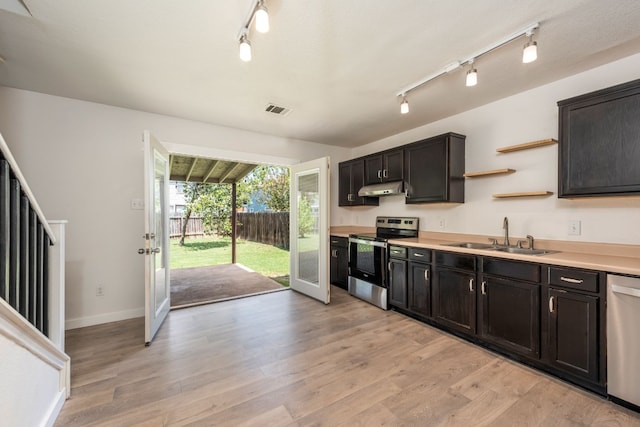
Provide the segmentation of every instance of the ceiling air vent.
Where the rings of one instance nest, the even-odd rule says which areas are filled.
[[[292,109],[276,105],[272,103],[269,103],[265,109],[265,111],[271,113],[283,116],[287,115],[291,110]]]

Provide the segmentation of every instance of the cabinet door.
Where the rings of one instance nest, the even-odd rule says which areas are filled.
[[[448,133],[421,141],[405,146],[404,177],[407,188],[406,203],[455,202],[464,203],[465,141],[465,136],[452,133]]]
[[[507,350],[530,357],[538,359],[540,355],[540,340],[539,297],[540,289],[539,285],[488,276],[484,276],[480,286],[480,300],[479,304],[480,314],[480,334],[483,339],[494,343]]]
[[[347,290],[348,276],[348,249],[341,246],[331,245],[330,268],[330,283]]]
[[[403,179],[403,174],[404,150],[397,150],[383,154],[383,181],[398,181]]]
[[[598,361],[599,357],[598,314],[599,297],[586,295],[550,288],[548,298],[549,328],[549,350],[550,364],[555,367],[568,373],[596,382],[599,378]]]
[[[352,204],[353,195],[352,192],[352,162],[344,162],[339,164],[339,173],[338,202],[339,206],[348,206]]]
[[[407,270],[407,260],[394,259],[392,258],[389,262],[389,301],[391,305],[401,308],[407,308],[407,278],[406,274]]]
[[[434,316],[436,321],[445,326],[470,334],[475,334],[476,330],[476,292],[475,273],[460,271],[438,266],[435,269],[434,294]]]
[[[408,310],[427,317],[431,317],[431,286],[430,282],[431,274],[431,269],[429,265],[415,262],[409,262],[408,283]]]
[[[443,201],[447,199],[447,193],[448,192],[446,138],[440,138],[411,146],[405,149],[405,177],[407,188],[407,202],[426,202]]]
[[[638,118],[640,114],[640,79],[559,102],[559,182],[558,197],[615,196],[640,194],[640,125]]]
[[[362,197],[358,196],[358,192],[364,184],[364,159],[358,159],[351,161],[339,163],[339,189],[338,202],[339,206],[348,206],[371,205],[376,206],[380,203],[377,197]]]
[[[364,184],[367,185],[376,184],[382,181],[383,166],[383,162],[382,155],[373,155],[364,158]]]

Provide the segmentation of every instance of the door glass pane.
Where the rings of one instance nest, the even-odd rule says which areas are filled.
[[[165,278],[165,248],[162,247],[164,227],[166,214],[163,210],[165,191],[164,185],[165,179],[164,180],[167,164],[166,160],[156,152],[155,155],[154,170],[154,229],[155,239],[153,247],[161,249],[154,254],[155,262],[155,305],[157,310],[167,296]]]
[[[318,233],[319,217],[319,172],[317,169],[309,173],[296,175],[298,192],[296,196],[298,209],[297,216],[298,234],[297,238],[298,242],[298,278],[310,283],[318,284],[318,271],[319,237]]]

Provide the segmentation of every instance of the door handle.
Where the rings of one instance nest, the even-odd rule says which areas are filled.
[[[377,175],[378,179],[381,179],[382,177],[382,170],[378,170]]]
[[[388,177],[388,171],[389,170],[385,169],[383,171],[383,177],[386,178]]]
[[[424,278],[425,280],[429,280],[429,270],[427,269],[425,269],[424,274]]]
[[[549,311],[550,313],[554,313],[555,310],[554,305],[554,296],[551,296],[549,299]]]
[[[159,248],[142,248],[138,249],[138,254],[143,254],[147,255],[152,254],[156,254],[161,252],[161,248],[157,247]]]
[[[142,237],[147,240],[153,239],[155,238],[155,234],[153,233],[145,233]]]
[[[486,288],[487,282],[485,281],[483,281],[481,285],[481,291],[482,295],[486,295]]]
[[[473,290],[474,279],[472,277],[469,281],[469,291],[472,292],[473,292],[474,288]]]

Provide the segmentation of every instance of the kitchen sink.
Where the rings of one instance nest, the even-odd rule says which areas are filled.
[[[486,249],[490,250],[499,248],[498,247],[498,246],[491,244],[482,243],[468,242],[463,242],[459,243],[452,243],[444,245],[447,246],[457,247],[471,249]]]
[[[553,253],[557,253],[557,251],[544,250],[540,249],[534,249],[514,247],[497,247],[493,250],[504,252],[517,254],[536,255],[543,255]]]
[[[460,242],[456,243],[452,243],[446,244],[444,246],[458,247],[462,248],[473,249],[477,249],[497,251],[511,253],[515,254],[538,255],[544,255],[552,253],[557,253],[558,251],[547,250],[539,249],[534,249],[515,247],[485,243],[467,242]]]

